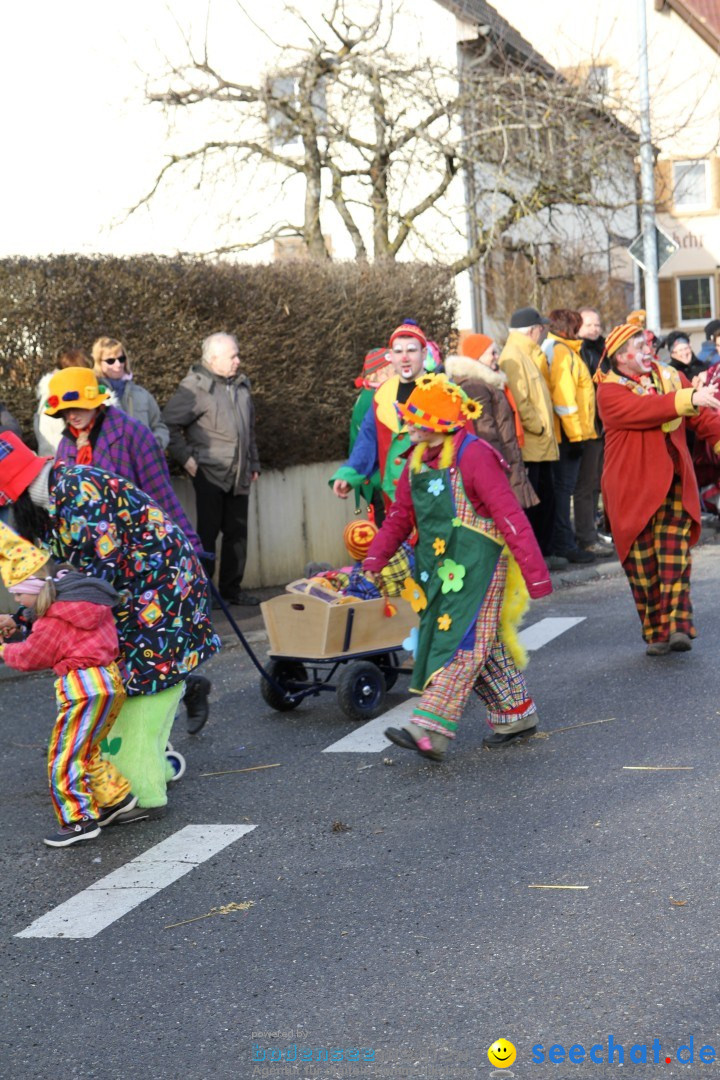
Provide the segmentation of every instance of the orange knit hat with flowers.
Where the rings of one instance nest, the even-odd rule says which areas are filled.
[[[368,520],[359,519],[349,523],[344,529],[343,540],[350,556],[355,561],[362,561],[365,557],[372,541],[378,531],[377,526]]]
[[[457,384],[450,382],[445,374],[428,374],[417,379],[413,390],[405,404],[396,403],[396,408],[401,419],[405,422],[436,433],[448,434],[462,429],[468,421],[477,418],[482,413],[482,406],[470,398]]]

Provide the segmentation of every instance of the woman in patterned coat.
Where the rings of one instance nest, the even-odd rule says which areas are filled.
[[[16,530],[28,540],[41,544],[56,558],[110,583],[121,597],[115,613],[122,660],[125,666],[127,698],[113,730],[113,762],[129,780],[142,808],[163,807],[167,800],[164,752],[186,677],[218,650],[220,643],[212,628],[207,580],[196,554],[184,533],[156,502],[130,482],[104,470],[88,466],[66,467],[34,454],[13,433],[0,434],[0,504],[13,503]]]

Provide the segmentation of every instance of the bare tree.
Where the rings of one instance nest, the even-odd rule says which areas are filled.
[[[457,273],[485,259],[499,245],[523,251],[550,232],[561,238],[571,219],[586,211],[594,229],[604,214],[606,234],[616,214],[634,204],[634,134],[600,103],[595,89],[562,76],[536,61],[508,57],[483,37],[464,44],[460,64],[452,70],[426,57],[393,54],[393,9],[379,0],[364,23],[349,14],[350,0],[332,0],[320,28],[288,7],[309,38],[303,47],[281,46],[276,67],[257,85],[237,81],[211,63],[208,43],[198,56],[187,41],[187,59],[148,86],[148,101],[163,107],[173,116],[202,108],[217,121],[213,136],[169,157],[134,210],[152,198],[169,175],[185,168],[200,168],[203,177],[223,169],[240,178],[255,166],[259,184],[270,176],[301,183],[304,195],[303,220],[277,222],[215,251],[242,250],[281,236],[297,236],[310,257],[328,259],[328,241],[323,229],[325,202],[334,206],[359,260],[395,260],[403,250],[451,264]]]

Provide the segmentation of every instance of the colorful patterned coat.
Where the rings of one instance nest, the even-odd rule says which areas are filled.
[[[152,432],[144,423],[129,416],[120,408],[109,406],[98,419],[100,424],[97,436],[93,440],[93,456],[92,467],[111,472],[128,480],[155,501],[184,532],[197,552],[202,552],[202,546],[173,489],[165,456]],[[56,454],[56,462],[68,465],[76,465],[77,449],[74,439],[65,433],[60,440]]]
[[[114,609],[122,657],[127,668],[126,692],[130,695],[157,693],[175,684],[219,650],[220,643],[212,628],[207,580],[196,555],[185,536],[154,501],[127,480],[91,466],[54,467],[51,480],[50,532],[42,538],[55,557],[109,582],[121,596],[121,603]]]

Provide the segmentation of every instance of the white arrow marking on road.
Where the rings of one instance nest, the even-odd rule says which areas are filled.
[[[420,695],[415,695],[381,716],[354,730],[344,737],[324,749],[322,753],[374,753],[383,751],[392,745],[384,736],[384,730],[389,726],[396,726],[409,718]],[[584,620],[586,617],[558,617],[543,619],[520,632],[519,637],[526,649],[532,653]]]
[[[250,824],[189,825],[39,918],[15,936],[22,938],[91,938],[136,907],[256,827]]]

